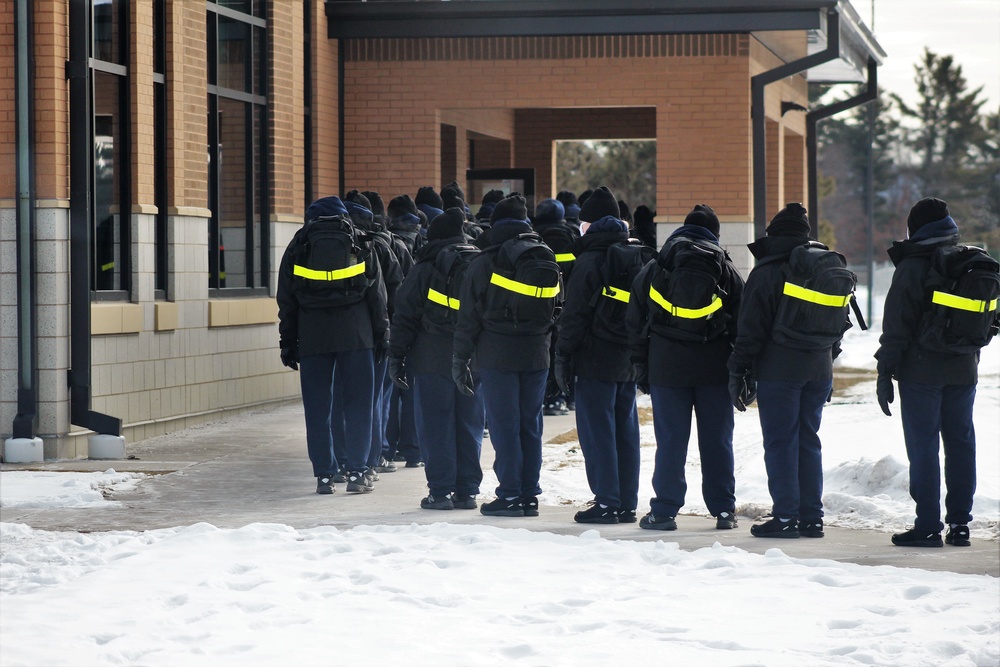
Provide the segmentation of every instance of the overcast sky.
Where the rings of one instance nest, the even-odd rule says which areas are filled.
[[[1000,106],[1000,0],[850,0],[852,4],[866,25],[873,29],[876,39],[887,54],[885,62],[879,69],[879,85],[885,90],[896,93],[911,105],[917,98],[914,77],[914,66],[920,59],[925,46],[938,55],[951,55],[962,68],[970,90],[984,85],[982,97],[988,100],[982,111],[997,111]],[[871,14],[874,3],[874,22]]]

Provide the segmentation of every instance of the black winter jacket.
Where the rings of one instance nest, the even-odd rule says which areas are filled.
[[[811,351],[795,349],[778,344],[771,339],[772,329],[786,277],[784,270],[789,255],[795,247],[816,242],[804,236],[765,236],[748,245],[758,262],[747,280],[738,319],[738,333],[728,366],[731,371],[738,373],[750,369],[757,380],[795,382],[832,380],[833,359],[841,352],[839,340],[828,350]]]
[[[651,303],[649,295],[650,286],[658,263],[665,261],[666,255],[672,245],[671,239],[682,237],[697,238],[718,244],[718,240],[701,226],[685,225],[674,232],[662,248],[656,263],[651,263],[636,277],[627,313],[627,321],[632,359],[646,361],[650,384],[667,387],[708,386],[726,384],[728,380],[727,364],[738,329],[738,316],[743,298],[744,281],[732,261],[727,256],[719,286],[724,292],[722,313],[726,318],[726,333],[711,341],[701,342],[677,340],[651,332],[644,336],[651,308],[660,307]]]
[[[916,340],[922,318],[927,308],[928,298],[924,288],[924,281],[930,268],[930,257],[937,246],[958,244],[958,235],[944,239],[933,239],[923,243],[910,240],[894,242],[888,253],[896,268],[885,300],[879,349],[876,353],[879,374],[890,373],[899,381],[936,385],[962,385],[975,384],[978,379],[979,352],[956,354],[944,354],[926,350],[917,345]]]
[[[508,335],[488,331],[483,328],[483,309],[498,249],[503,242],[532,229],[528,224],[506,223],[488,228],[475,244],[484,251],[471,262],[466,271],[460,298],[461,304],[454,342],[454,355],[461,359],[470,360],[475,353],[479,368],[507,371],[533,371],[549,368],[549,351],[551,331],[536,335]],[[556,303],[561,305],[563,297],[561,290]]]
[[[428,305],[428,289],[437,270],[434,264],[438,253],[447,246],[468,243],[465,236],[457,236],[443,239],[435,239],[426,243],[418,253],[418,261],[407,275],[397,293],[396,306],[392,319],[389,353],[392,357],[405,358],[407,372],[414,374],[437,373],[450,377],[453,349],[453,335],[444,336],[431,333],[423,325],[424,312]]]
[[[364,301],[348,306],[333,308],[304,308],[299,305],[294,288],[291,249],[298,244],[304,228],[298,231],[286,249],[279,267],[276,295],[279,318],[279,347],[297,350],[300,357],[318,354],[373,348],[376,342],[388,343],[387,294],[380,270],[374,284],[367,289]]]
[[[566,284],[566,292],[563,310],[559,322],[559,335],[556,344],[556,355],[571,358],[575,374],[582,377],[609,382],[627,382],[635,379],[629,354],[628,341],[624,339],[617,344],[591,335],[596,300],[604,286],[603,268],[607,250],[613,244],[628,241],[628,232],[589,232],[573,244],[570,249],[576,256],[571,278]]]

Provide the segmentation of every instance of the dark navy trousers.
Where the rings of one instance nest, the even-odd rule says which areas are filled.
[[[916,504],[915,528],[924,531],[940,532],[943,528],[940,503],[941,481],[938,444],[943,442],[946,493],[945,502],[945,523],[968,524],[972,518],[971,512],[976,484],[976,444],[973,416],[976,385],[928,385],[899,381],[900,406],[905,444],[910,466],[909,475],[910,494]]]
[[[416,461],[420,459],[415,422],[415,412],[414,405],[415,401],[413,388],[406,390],[400,389],[394,385],[390,388],[392,392],[390,403],[389,419],[386,429],[386,447],[383,451],[383,456],[388,460],[392,460],[397,453],[405,457],[408,462]],[[408,380],[413,383],[413,377]]]
[[[498,478],[497,496],[504,498],[536,496],[542,492],[539,483],[542,454],[543,406],[548,368],[532,371],[504,371],[492,369],[481,369],[482,388],[491,442],[495,450],[494,471]]]
[[[298,361],[306,427],[307,446],[315,477],[332,475],[339,466],[358,471],[365,469],[372,430],[373,358],[371,348],[325,354],[304,356]],[[339,462],[334,453],[334,431],[339,429],[344,440],[345,460]],[[336,376],[343,389],[342,405],[334,406],[334,380]]]
[[[640,462],[640,444],[635,382],[611,382],[579,377],[575,385],[576,407],[576,423],[588,481],[596,502],[615,508],[633,510],[637,508]]]
[[[702,472],[701,490],[707,509],[714,516],[735,510],[735,488],[733,442],[734,416],[727,385],[672,387],[651,385],[651,397],[654,419],[654,430],[657,444],[652,482],[655,496],[650,503],[652,514],[659,516],[675,516],[684,505],[687,487],[685,475],[685,467],[691,431],[692,409],[695,415]]]
[[[382,361],[374,366],[374,383],[373,400],[371,405],[373,414],[372,419],[373,426],[371,444],[367,459],[367,468],[375,468],[379,463],[383,449],[387,446],[385,433],[388,420],[391,381],[387,373],[387,360]]]
[[[473,496],[478,495],[483,476],[480,459],[485,417],[482,393],[476,376],[476,393],[470,398],[460,393],[451,377],[434,373],[414,375],[413,382],[416,426],[421,455],[425,463],[425,473],[430,494],[436,497],[443,497],[450,493]]]
[[[763,439],[765,467],[768,479],[768,488],[773,501],[772,515],[779,518],[813,520],[823,517],[822,501],[823,479],[821,444],[818,434],[824,406],[832,388],[832,380],[792,382],[762,380],[757,383],[757,404]]]

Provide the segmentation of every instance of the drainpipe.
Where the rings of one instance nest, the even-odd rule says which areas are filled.
[[[69,23],[73,28],[70,32],[68,68],[70,113],[69,127],[70,169],[70,366],[69,377],[71,422],[100,434],[121,435],[121,419],[91,411],[91,297],[90,293],[91,257],[90,251],[91,199],[93,188],[93,172],[90,159],[94,149],[91,122],[91,78],[89,62],[91,31],[89,0],[69,0]]]
[[[17,191],[16,215],[17,315],[17,372],[18,376],[17,413],[12,424],[12,438],[34,439],[37,410],[37,354],[35,343],[37,339],[35,267],[35,202],[34,164],[33,44],[30,0],[17,0],[15,7],[15,44],[16,187]]]
[[[870,57],[867,64],[867,88],[859,94],[840,102],[810,111],[806,117],[807,134],[806,138],[807,148],[807,173],[809,196],[808,210],[818,225],[819,220],[818,195],[817,140],[817,125],[818,121],[876,99],[878,86],[877,77],[877,63]],[[874,140],[873,134],[874,116],[869,114],[869,163],[866,177],[867,193],[866,207],[868,216],[866,262],[868,269],[868,287],[867,322],[873,322],[873,294],[874,284],[873,229],[874,205],[872,155]]]
[[[753,173],[754,216],[755,237],[764,236],[768,211],[768,204],[766,200],[766,173],[765,86],[839,57],[839,14],[833,9],[827,11],[827,46],[824,50],[753,76],[751,80],[752,89]]]

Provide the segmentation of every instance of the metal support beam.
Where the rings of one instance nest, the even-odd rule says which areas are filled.
[[[37,385],[37,348],[35,245],[35,193],[34,170],[33,35],[32,9],[29,0],[17,0],[14,11],[15,48],[15,72],[16,182],[17,191],[16,224],[17,308],[17,371],[18,375],[17,412],[12,425],[12,438],[32,439],[35,433],[38,398]]]
[[[824,50],[753,76],[751,80],[751,108],[753,139],[753,185],[755,237],[763,236],[766,225],[769,204],[766,200],[766,144],[765,87],[770,84],[835,59],[839,57],[839,14],[834,10],[829,10],[827,17],[827,46]]]

